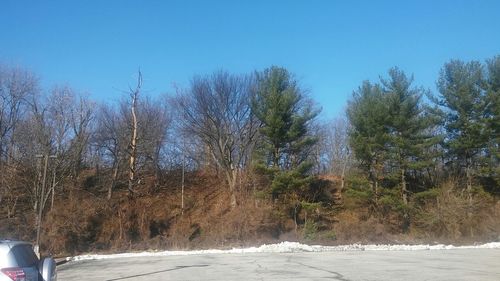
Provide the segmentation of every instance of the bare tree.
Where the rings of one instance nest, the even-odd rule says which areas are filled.
[[[99,110],[96,129],[92,139],[93,146],[102,154],[104,164],[110,166],[112,171],[111,182],[108,186],[108,199],[111,199],[112,193],[115,187],[121,171],[123,167],[128,166],[128,177],[127,182],[131,180],[130,175],[131,161],[130,157],[134,156],[132,187],[137,182],[140,177],[140,172],[142,169],[153,171],[155,176],[155,189],[159,184],[160,174],[162,163],[162,151],[165,147],[167,136],[167,132],[170,125],[170,118],[166,104],[160,100],[153,100],[146,98],[136,100],[135,109],[135,121],[128,101],[122,100],[118,108],[107,105],[102,105]],[[132,136],[135,140],[134,145],[131,145],[132,141]],[[134,127],[137,130],[134,137]],[[130,192],[136,192],[133,188]],[[134,152],[132,148],[136,148]]]
[[[15,211],[18,199],[18,195],[16,191],[17,181],[14,176],[17,169],[15,165],[11,165],[12,159],[15,155],[16,151],[14,135],[28,108],[28,100],[38,92],[38,79],[30,72],[20,68],[16,68],[0,65],[0,205],[0,209],[7,208],[7,216],[10,217]]]
[[[72,137],[69,149],[71,164],[71,177],[75,186],[78,181],[82,166],[82,163],[85,151],[88,149],[89,141],[92,132],[95,115],[94,106],[95,108],[95,103],[86,97],[81,95],[76,97],[76,101],[73,104],[75,105],[71,108],[70,115],[70,121],[72,133]]]
[[[56,191],[56,187],[61,180],[65,178],[68,173],[69,162],[67,158],[67,154],[71,139],[71,125],[70,114],[74,101],[74,94],[72,89],[66,86],[62,87],[54,87],[49,97],[48,106],[48,119],[49,125],[52,129],[52,134],[54,150],[54,153],[56,157],[55,164],[52,170],[52,180],[50,188],[51,192],[51,208],[53,208]],[[63,191],[63,185],[61,185],[61,191]]]
[[[102,105],[99,110],[97,121],[97,127],[94,135],[92,141],[96,148],[102,152],[104,162],[108,162],[111,168],[111,182],[108,186],[107,198],[110,200],[118,179],[119,172],[125,160],[126,153],[128,142],[127,135],[128,133],[126,120],[122,114],[110,105]]]
[[[156,100],[152,100],[148,98],[144,98],[138,103],[139,112],[137,117],[138,121],[141,125],[138,130],[138,140],[137,147],[138,155],[137,159],[139,165],[148,169],[154,171],[155,180],[154,189],[158,188],[160,182],[162,149],[165,147],[169,128],[170,128],[171,118],[166,100],[162,99]]]
[[[128,185],[129,195],[131,195],[135,192],[133,188],[135,183],[136,175],[137,140],[138,138],[138,126],[137,109],[138,97],[141,90],[142,84],[142,76],[141,71],[138,71],[137,85],[135,89],[130,88],[130,96],[131,100],[130,109],[132,119],[130,124],[131,130],[129,149],[129,172]]]
[[[322,160],[326,168],[326,172],[340,179],[341,181],[341,189],[343,189],[345,185],[345,173],[351,168],[353,161],[352,152],[349,146],[348,135],[349,123],[344,117],[338,117],[323,125],[323,139],[321,143],[323,153]]]
[[[236,189],[239,176],[248,163],[257,133],[258,123],[252,115],[251,109],[249,104],[252,81],[251,77],[231,75],[225,72],[216,72],[210,77],[196,77],[192,80],[190,89],[177,97],[176,102],[182,117],[183,130],[189,135],[198,137],[208,149],[212,158],[225,175],[231,195],[231,207],[236,206]]]
[[[29,113],[21,123],[15,135],[17,148],[19,152],[19,159],[17,160],[20,164],[22,175],[20,178],[21,184],[26,187],[25,192],[28,194],[32,204],[36,225],[36,238],[37,250],[39,247],[42,223],[45,207],[48,199],[52,197],[54,190],[53,188],[47,189],[49,165],[49,158],[55,158],[51,155],[54,145],[54,131],[50,122],[48,106],[40,101],[35,95],[29,102],[31,109]]]
[[[30,102],[31,109],[25,120],[23,120],[18,129],[15,136],[17,145],[19,152],[19,162],[24,171],[23,172],[26,176],[22,179],[27,182],[23,185],[30,188],[29,192],[34,211],[38,210],[41,204],[41,168],[36,160],[36,155],[47,155],[51,154],[53,145],[53,133],[48,120],[48,111],[46,106],[35,97]]]
[[[72,187],[76,187],[81,169],[85,153],[89,146],[89,138],[93,131],[94,111],[94,103],[84,95],[78,93],[68,86],[54,87],[44,106],[46,109],[45,117],[47,124],[47,128],[50,132],[51,143],[53,152],[57,157],[55,161],[55,166],[52,170],[52,181],[50,188],[52,191],[52,203],[56,193],[55,189],[57,185],[67,178],[71,179]],[[64,191],[64,186],[61,184],[61,191]],[[72,193],[72,189],[70,189],[70,196]]]
[[[23,113],[27,110],[27,101],[38,91],[38,80],[32,73],[26,70],[18,68],[10,68],[0,65],[0,155],[1,159],[8,159],[11,155],[8,150],[12,147],[13,140],[12,137],[16,129],[18,123],[22,117]]]

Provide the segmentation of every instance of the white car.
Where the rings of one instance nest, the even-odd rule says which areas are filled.
[[[0,240],[0,281],[57,281],[56,263],[52,258],[48,257],[40,260],[36,255],[31,244],[27,242],[10,240]]]

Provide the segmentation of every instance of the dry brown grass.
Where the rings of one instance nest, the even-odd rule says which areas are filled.
[[[338,222],[334,227],[334,230],[338,241],[345,243],[384,243],[390,241],[389,232],[386,225],[383,224],[373,217],[366,218],[364,215],[352,210],[344,210],[337,216]]]
[[[361,205],[344,195],[344,205],[333,204],[310,211],[306,222],[304,210],[299,210],[295,217],[292,211],[293,207],[256,196],[255,180],[249,177],[249,182],[243,182],[238,193],[238,207],[230,208],[229,194],[223,180],[209,173],[188,174],[185,192],[185,210],[181,210],[181,194],[177,175],[168,176],[154,192],[139,194],[130,200],[125,189],[117,189],[111,201],[105,200],[105,191],[93,190],[74,190],[71,197],[57,199],[54,210],[48,212],[44,220],[43,239],[44,250],[60,256],[96,251],[105,252],[157,249],[188,249],[241,247],[288,240],[327,244],[368,243],[402,243],[444,241],[489,241],[499,239],[500,227],[500,203],[480,192],[475,193],[472,218],[467,217],[467,199],[453,183],[449,183],[420,198],[414,198],[411,232],[405,235],[398,233],[396,216],[378,216],[370,206]],[[35,237],[33,215],[12,217],[0,230],[3,235],[32,241]],[[332,180],[327,189],[335,195],[337,182]],[[469,236],[471,228],[474,236]],[[146,180],[144,186],[151,184]]]
[[[43,239],[46,251],[59,255],[73,254],[98,250],[108,252],[131,250],[158,249],[183,249],[253,245],[276,240],[280,233],[279,226],[272,218],[271,203],[253,198],[250,190],[241,190],[238,196],[238,207],[230,209],[229,193],[223,188],[224,184],[220,179],[211,175],[193,174],[185,189],[185,208],[182,212],[179,186],[162,187],[157,193],[151,195],[143,194],[130,199],[125,190],[119,190],[114,193],[111,201],[83,190],[73,193],[71,198],[56,202],[56,207],[46,215]]]
[[[500,231],[500,216],[498,216],[498,202],[490,195],[486,193],[480,188],[475,188],[471,203],[466,192],[455,180],[451,180],[442,184],[439,188],[430,191],[428,195],[421,198],[417,198],[417,205],[414,211],[414,233],[417,235],[423,235],[426,237],[442,238],[450,241],[456,241],[463,240],[467,241],[484,240],[496,240]]]

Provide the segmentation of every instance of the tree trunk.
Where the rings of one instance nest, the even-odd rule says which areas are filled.
[[[340,194],[342,197],[342,191],[344,190],[345,186],[345,172],[347,168],[347,164],[349,160],[349,157],[347,157],[344,161],[341,174],[341,187]]]
[[[469,222],[471,225],[469,230],[470,232],[470,237],[474,237],[473,229],[472,226],[471,222],[473,213],[473,204],[472,183],[472,173],[469,162],[468,164],[467,162],[466,172],[466,176],[467,186],[466,184],[467,196],[468,202],[467,215]]]
[[[131,154],[130,152],[129,165],[129,174],[128,189],[130,194],[134,193],[133,187],[136,171],[136,161],[137,129],[137,119],[135,111],[135,99],[132,106],[132,133],[130,146]]]
[[[44,167],[42,185],[38,207],[37,229],[36,234],[36,244],[38,251],[40,248],[40,241],[41,231],[42,219],[43,211],[45,203],[44,197],[45,195],[45,191],[46,177],[48,165],[48,160],[49,156],[48,155],[44,155],[44,162],[45,160]]]
[[[182,167],[181,184],[181,213],[183,216],[184,212],[184,207],[185,209],[184,202],[184,198],[185,180],[185,162],[184,151],[183,149],[182,162]]]
[[[129,171],[128,189],[130,197],[134,192],[133,187],[136,175],[136,162],[137,144],[138,124],[136,112],[137,102],[139,92],[141,87],[142,81],[142,75],[139,70],[138,78],[138,82],[137,86],[135,90],[131,95],[132,101],[131,107],[132,121],[132,131],[130,145]]]
[[[17,195],[13,200],[15,201],[13,202],[14,203],[8,202],[11,203],[11,206],[7,206],[8,213],[7,218],[11,218],[15,216],[17,203],[18,199]],[[8,201],[12,201],[12,198],[11,200]]]
[[[374,194],[374,199],[376,205],[378,201],[378,182],[377,175],[373,168],[371,168],[371,170],[369,173],[370,183],[372,191]]]
[[[231,208],[235,208],[237,206],[236,191],[236,187],[237,183],[238,173],[236,169],[231,170],[233,171],[227,171],[226,173],[226,177],[228,182],[231,199],[230,197],[230,204]]]
[[[406,172],[405,168],[401,168],[401,194],[404,207],[403,214],[403,232],[407,232],[409,228],[410,221],[409,214],[407,209],[408,203],[408,198],[407,183],[405,177],[405,172]]]
[[[274,167],[278,168],[279,166],[279,147],[276,146],[274,150],[273,157],[273,163]]]
[[[51,206],[50,210],[52,210],[54,205],[55,198],[55,194],[56,178],[56,169],[54,166],[53,171],[52,180],[51,193],[52,191],[51,198]]]
[[[116,182],[118,174],[119,167],[118,160],[115,160],[115,162],[113,166],[113,172],[111,184],[108,189],[107,200],[109,200],[111,199],[113,190],[116,184]]]
[[[401,170],[401,192],[403,204],[406,205],[404,206],[408,205],[407,191],[407,185],[405,177],[405,170],[403,167]]]
[[[370,170],[370,176],[372,183],[372,190],[374,194],[374,199],[376,207],[378,204],[378,175],[379,177],[378,169],[378,165],[379,165],[377,160],[376,158],[372,160]]]

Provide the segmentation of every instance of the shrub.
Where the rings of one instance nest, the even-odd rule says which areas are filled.
[[[305,222],[303,230],[303,238],[307,240],[312,240],[316,239],[318,231],[318,227],[317,223],[309,220]]]
[[[491,214],[491,208],[493,205],[493,198],[480,187],[473,187],[472,201],[469,201],[468,194],[458,185],[456,181],[451,180],[444,183],[437,188],[422,192],[416,194],[412,203],[413,223],[417,231],[423,232],[427,236],[434,236],[451,239],[456,239],[466,237],[472,237],[479,234],[483,235],[495,228],[495,221]]]

